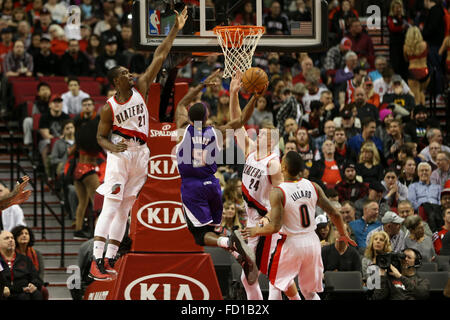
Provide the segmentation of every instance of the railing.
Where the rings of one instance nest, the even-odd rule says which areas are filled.
[[[33,171],[33,175],[30,179],[29,183],[33,190],[33,223],[36,228],[38,224],[37,191],[38,181],[40,178],[41,202],[40,210],[41,214],[41,238],[46,240],[46,233],[45,208],[52,214],[61,227],[61,246],[60,250],[61,255],[60,262],[60,267],[64,267],[65,241],[65,221],[64,217],[65,211],[65,205],[64,200],[60,198],[56,191],[55,193],[59,201],[60,207],[60,216],[58,216],[54,209],[45,201],[44,192],[45,184],[45,174],[42,172],[38,172],[37,166],[34,162],[34,159],[30,159],[32,164]],[[19,144],[17,148],[14,148],[14,133],[11,129],[9,132],[10,136],[10,161],[11,183],[11,187],[14,188],[14,181],[18,180],[22,176],[28,174],[20,164],[20,157],[22,149]],[[50,190],[54,191],[53,187],[47,184]],[[15,149],[16,161],[14,161],[14,151]],[[14,172],[16,172],[16,179],[14,179]]]

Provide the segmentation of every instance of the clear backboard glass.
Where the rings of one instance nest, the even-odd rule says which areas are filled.
[[[227,25],[252,25],[263,26],[267,29],[260,41],[256,51],[296,51],[319,50],[326,46],[327,33],[327,3],[323,0],[285,0],[281,1],[263,0],[135,0],[133,7],[133,34],[136,47],[141,50],[155,50],[169,32],[175,21],[175,11],[180,12],[186,5],[188,9],[188,19],[184,28],[180,32],[174,42],[172,51],[220,52],[220,48],[213,30],[214,26]]]

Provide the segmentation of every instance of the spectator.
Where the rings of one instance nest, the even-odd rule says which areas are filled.
[[[327,89],[320,85],[320,70],[314,67],[305,74],[306,83],[305,84],[307,91],[304,96],[302,101],[305,108],[305,112],[311,112],[310,103],[315,100],[320,100],[320,97],[323,91],[326,91]]]
[[[375,70],[371,71],[368,75],[372,80],[373,81],[375,81],[381,78],[382,78],[382,74],[383,70],[387,67],[387,62],[386,57],[382,55],[378,55],[375,59]]]
[[[347,224],[355,220],[355,208],[353,202],[348,200],[344,200],[346,201],[343,201],[341,207],[340,212],[345,223],[347,223]],[[351,233],[350,231],[349,234]]]
[[[223,210],[222,221],[220,227],[217,228],[216,231],[225,236],[231,235],[232,230],[236,230],[236,229],[240,230],[244,228],[240,221],[239,222],[239,217],[234,201],[230,200],[224,201]]]
[[[323,128],[324,134],[315,139],[315,145],[316,149],[321,149],[322,145],[325,140],[329,140],[333,141],[334,137],[334,133],[336,128],[336,126],[333,120],[328,120],[324,122],[324,126]]]
[[[333,120],[338,128],[341,127],[345,130],[345,132],[347,139],[347,147],[348,145],[348,140],[356,136],[361,133],[361,123],[360,119],[356,117],[356,108],[353,108],[354,104],[348,105],[343,108],[341,113],[341,117],[335,117]],[[352,110],[355,109],[355,112]]]
[[[324,114],[323,112],[324,123],[325,125],[325,121],[331,120],[331,121],[339,114],[339,110],[335,105],[333,101],[333,95],[332,91],[328,90],[326,90],[321,92],[320,101],[324,107]]]
[[[26,47],[26,52],[30,54],[30,55],[34,57],[35,56],[39,53],[40,49],[40,43],[41,33],[33,33],[31,36],[31,42],[27,48]]]
[[[322,257],[324,269],[324,272],[329,271],[361,271],[361,259],[358,252],[356,248],[349,246],[345,241],[339,241],[339,237],[336,229],[333,225],[331,228],[331,232],[334,233],[334,242],[328,245],[322,246]],[[348,234],[351,234],[351,230],[347,224],[345,224],[346,229]]]
[[[21,254],[30,258],[40,278],[40,279],[44,279],[45,266],[43,257],[40,251],[32,247],[34,246],[35,240],[34,234],[31,228],[23,225],[19,225],[12,229],[11,232],[14,238],[16,250],[17,253]],[[48,296],[48,290],[41,290],[47,293],[45,294]]]
[[[429,127],[434,127],[434,121],[429,121],[432,119],[428,119],[428,116],[426,107],[422,105],[417,105],[414,109],[412,114],[412,118],[409,122],[405,124],[404,132],[411,136],[413,142],[416,142],[418,145],[418,149],[419,153],[422,149],[424,149],[427,144],[426,138],[426,134]]]
[[[318,138],[323,127],[324,117],[323,118],[324,111],[324,107],[322,102],[318,100],[313,100],[310,105],[311,112],[307,113],[302,116],[301,122],[301,126],[308,128],[308,134],[313,138],[311,142],[312,142],[315,148],[314,139]]]
[[[338,7],[331,11],[329,15],[329,26],[332,39],[341,39],[348,30],[349,28],[349,24],[350,20],[358,18],[358,12],[352,8],[352,2],[348,0],[342,0]]]
[[[414,209],[410,201],[408,200],[402,200],[404,201],[399,201],[397,208],[398,215],[402,218],[406,219],[409,216],[415,215]],[[432,232],[427,222],[423,221],[424,231],[425,229],[425,235],[432,237]],[[409,233],[408,229],[404,226],[406,225],[404,223],[401,228],[405,235]]]
[[[297,140],[296,139],[296,133],[298,129],[298,124],[295,120],[295,119],[288,117],[284,122],[284,126],[282,126],[283,130],[279,130],[280,136],[280,150],[286,153],[285,149],[288,142],[293,142],[296,144]],[[295,148],[297,151],[297,146]]]
[[[401,172],[399,178],[399,182],[401,183],[407,187],[411,184],[418,181],[418,177],[416,172],[416,168],[417,166],[415,161],[413,157],[409,157],[407,158],[406,158],[403,165],[401,169]]]
[[[379,181],[383,180],[384,169],[381,164],[380,155],[374,143],[370,141],[367,141],[362,144],[358,159],[358,163],[356,165],[356,170],[358,175],[362,177],[363,182],[367,183]]]
[[[82,24],[80,27],[80,34],[81,38],[79,41],[80,51],[86,53],[86,51],[89,41],[90,37],[92,34],[91,28],[87,25],[86,24]]]
[[[91,71],[89,65],[89,60],[85,53],[81,51],[80,52],[79,41],[74,39],[70,39],[68,43],[68,50],[62,55],[61,60],[61,74],[64,76],[91,76]]]
[[[44,82],[40,82],[37,87],[37,93],[32,109],[32,113],[27,116],[23,121],[24,143],[25,146],[30,146],[33,142],[32,132],[33,128],[33,120],[32,116],[39,113],[42,114],[47,113],[49,109],[49,103],[51,95],[51,90],[50,85]]]
[[[352,51],[346,51],[348,52],[344,55],[344,59],[345,65],[337,70],[335,75],[334,80],[335,85],[340,85],[354,78],[354,72],[358,65],[358,57],[356,53]]]
[[[429,145],[424,148],[421,150],[419,155],[422,159],[426,161],[430,161],[431,159],[430,148],[430,144],[434,142],[437,142],[440,146],[441,144],[441,150],[443,151],[450,152],[450,147],[443,145],[443,139],[442,132],[439,128],[435,127],[431,127],[426,130],[426,141],[427,139]]]
[[[450,229],[450,207],[448,207],[443,211],[444,217],[444,224],[441,229],[437,234],[437,235],[433,237],[433,243],[436,254],[439,255],[442,248],[442,240],[446,234],[447,234]]]
[[[384,226],[380,226],[376,232],[370,232],[370,238],[368,237],[367,245],[362,258],[362,274],[363,282],[365,283],[369,275],[368,271],[368,267],[376,265],[376,261],[377,255],[384,254],[392,252],[392,249],[389,235],[384,231],[379,229]]]
[[[307,129],[303,127],[302,127],[297,130],[296,136],[297,140],[297,147],[302,158],[305,163],[306,169],[310,170],[313,164],[313,162],[316,158],[318,153],[314,146],[314,143],[312,142]]]
[[[82,110],[82,102],[85,98],[89,98],[90,96],[89,94],[80,89],[80,81],[75,77],[69,77],[67,83],[69,91],[65,92],[62,96],[63,102],[63,107],[62,111],[67,114],[79,114]]]
[[[344,160],[340,155],[335,153],[335,145],[332,140],[327,139],[323,143],[321,147],[323,155],[320,160],[314,162],[311,168],[309,178],[310,180],[314,180],[319,183],[322,181],[327,188],[334,188],[336,184],[340,183],[342,181],[341,172],[340,170],[342,167]]]
[[[378,109],[379,109],[381,105],[381,101],[380,97],[375,91],[373,86],[373,82],[372,78],[368,75],[364,78],[363,85],[363,87],[365,94],[367,98],[367,103],[373,105]]]
[[[10,231],[15,227],[21,225],[26,226],[24,214],[22,208],[16,204],[4,209],[0,211],[0,229]],[[3,181],[0,181],[0,198],[2,199],[8,194],[10,194],[10,190]]]
[[[443,190],[446,181],[450,179],[450,153],[445,151],[438,151],[436,158],[437,169],[432,172],[430,179],[431,183],[434,184],[440,185]]]
[[[418,165],[417,169],[419,181],[411,184],[408,188],[408,200],[412,203],[415,210],[418,210],[421,205],[425,203],[440,204],[440,197],[441,187],[440,185],[432,184],[430,180],[431,172],[431,166],[427,163],[423,162]]]
[[[239,217],[239,220],[242,226],[246,226],[248,217],[246,211],[245,207],[245,203],[242,194],[242,181],[237,178],[230,178],[227,182],[223,191],[223,201],[233,201]]]
[[[405,219],[398,216],[395,212],[391,211],[387,211],[381,220],[382,224],[383,225],[373,230],[368,234],[366,241],[368,246],[371,238],[372,234],[378,231],[383,231],[387,233],[389,237],[392,251],[399,253],[404,249],[405,245],[405,233],[400,229]]]
[[[327,51],[324,62],[324,68],[329,74],[335,73],[338,69],[342,69],[346,68],[346,61],[344,58],[351,49],[352,43],[349,38],[344,37],[339,44],[332,47]]]
[[[39,151],[41,155],[47,177],[50,177],[49,164],[48,160],[48,156],[51,150],[51,143],[62,136],[62,125],[64,121],[70,119],[70,116],[67,114],[62,112],[63,102],[61,96],[57,95],[53,95],[50,100],[49,111],[41,116],[39,124],[39,131],[42,139],[39,143]]]
[[[216,114],[215,120],[218,125],[220,126],[225,124],[228,122],[229,114],[229,103],[230,99],[229,92],[228,90],[221,90],[219,93],[219,97],[216,108],[210,113],[215,114]]]
[[[401,146],[405,143],[413,141],[409,135],[403,133],[403,126],[401,120],[394,119],[389,123],[388,128],[389,132],[387,136],[383,139],[384,143],[383,150],[384,148],[384,155],[385,159],[394,159],[396,154]]]
[[[407,216],[404,223],[409,233],[405,239],[405,246],[408,248],[413,248],[419,251],[423,258],[424,262],[429,262],[434,261],[435,257],[435,252],[432,239],[425,234],[423,222],[420,216],[417,215]]]
[[[300,65],[300,72],[294,69],[296,65],[294,65],[292,73],[293,77],[292,82],[293,85],[297,84],[298,82],[305,83],[306,81],[305,77],[308,72],[314,67],[314,63],[312,59],[310,57],[306,55],[301,54],[299,55]]]
[[[269,35],[286,35],[290,34],[288,23],[289,19],[281,10],[281,4],[277,1],[273,1],[270,7],[270,11],[263,19],[263,24],[266,28],[266,33]]]
[[[18,25],[17,30],[15,34],[15,40],[22,40],[24,44],[26,51],[30,46],[32,41],[32,37],[31,28],[28,22],[26,21],[20,21]]]
[[[372,67],[374,67],[374,63],[375,55],[373,43],[371,37],[364,31],[359,19],[354,18],[349,20],[349,31],[346,36],[352,41],[352,50],[357,54],[360,59],[366,59],[366,62]]]
[[[402,89],[401,93],[405,94],[410,93],[410,89],[404,80],[398,75],[394,74],[392,68],[386,67],[382,72],[382,77],[374,81],[374,88],[375,92],[379,95],[381,100],[384,101],[384,95],[390,93],[394,93],[400,94],[394,91],[394,84],[401,84]]]
[[[428,86],[430,79],[430,74],[427,63],[428,49],[427,43],[423,39],[419,27],[411,27],[406,34],[404,49],[404,56],[409,62],[409,68],[408,83],[414,96],[416,105],[417,104],[425,105],[425,92]]]
[[[27,21],[26,13],[23,7],[16,7],[13,9],[12,18],[12,19],[8,21],[8,26],[12,28],[15,32],[17,29],[18,23],[22,21]]]
[[[9,290],[8,300],[44,300],[40,291],[43,283],[30,258],[19,253],[15,253],[16,247],[13,235],[8,231],[0,231],[0,264],[3,270],[2,273],[4,277],[7,281],[7,285]]]
[[[85,54],[89,61],[89,74],[94,74],[95,68],[95,61],[96,59],[101,53],[100,37],[98,35],[92,34],[89,37],[89,38]]]
[[[429,61],[435,77],[432,89],[435,94],[441,94],[443,89],[443,77],[441,63],[441,59],[439,55],[439,50],[445,36],[445,28],[441,27],[445,25],[443,8],[441,2],[437,0],[425,0],[424,2],[426,9],[429,9],[425,19],[422,31],[423,38],[427,43],[429,50]]]
[[[334,235],[331,231],[331,224],[329,220],[326,215],[327,214],[318,214],[315,219],[316,223],[316,227],[315,231],[320,241],[322,247],[323,247],[330,244],[334,242]]]
[[[55,54],[60,57],[65,53],[68,48],[68,42],[63,29],[60,25],[54,24],[49,27],[49,33],[51,37],[51,51]]]
[[[248,0],[244,2],[243,7],[243,12],[238,12],[235,17],[234,22],[233,20],[232,25],[256,25],[256,15],[255,10],[253,7],[253,2]]]
[[[117,39],[118,51],[122,53],[124,49],[123,40],[121,35],[121,31],[122,27],[118,24],[118,20],[116,16],[115,15],[111,15],[108,20],[109,27],[108,29],[101,32],[100,35],[101,42],[103,45],[112,37],[116,37]]]
[[[14,44],[13,50],[8,53],[5,57],[3,63],[3,70],[7,77],[16,76],[26,76],[30,77],[33,73],[33,57],[29,53],[25,52],[24,42],[20,40],[16,40]]]
[[[415,250],[408,248],[403,251],[406,257],[401,264],[401,271],[391,264],[388,270],[380,269],[380,288],[375,288],[371,296],[371,300],[426,300],[430,294],[430,284],[428,279],[425,279],[419,276],[416,269],[420,264],[422,259]]]
[[[367,96],[363,88],[359,87],[355,89],[354,94],[354,103],[357,109],[357,117],[360,119],[370,118],[374,119],[378,124],[380,119],[379,116],[379,112],[377,108],[373,105],[368,103],[367,100]]]
[[[347,159],[344,163],[343,168],[343,180],[336,185],[336,189],[339,195],[339,201],[342,202],[348,200],[353,202],[364,197],[368,194],[369,190],[366,184],[356,181],[356,165],[351,161]]]
[[[5,57],[9,52],[13,50],[14,43],[13,42],[13,31],[11,27],[6,27],[8,28],[4,28],[1,30],[1,34],[0,51],[0,62],[3,67],[3,61]]]
[[[399,116],[406,121],[410,119],[410,115],[413,111],[416,104],[413,96],[408,92],[404,92],[401,82],[397,82],[393,84],[393,91],[389,93],[385,93],[382,100],[382,106],[389,106],[394,105],[393,112],[396,118]]]
[[[62,138],[57,140],[52,147],[51,152],[49,157],[50,163],[50,177],[54,180],[59,177],[61,177],[64,171],[64,166],[67,161],[69,150],[69,148],[73,146],[75,142],[75,131],[74,120],[70,119],[64,122],[62,126]]]
[[[49,33],[50,31],[49,29],[52,24],[57,24],[57,22],[52,20],[52,16],[50,12],[47,8],[42,8],[44,9],[40,10],[39,19],[37,19],[33,25],[33,32],[41,33],[42,34]]]
[[[48,10],[50,12],[52,20],[59,24],[65,23],[67,19],[67,10],[66,6],[62,1],[58,0],[49,0],[44,4],[44,8]],[[41,18],[42,16],[42,11],[41,13]]]
[[[429,163],[432,169],[432,171],[437,169],[438,168],[437,163],[437,155],[439,151],[442,151],[442,147],[441,144],[435,141],[435,142],[430,143],[429,147],[430,159],[427,161],[425,162]]]
[[[40,50],[37,54],[33,56],[34,70],[34,75],[39,77],[46,76],[54,76],[60,74],[60,62],[58,56],[51,52],[51,38],[47,35],[42,35],[40,39]]]
[[[333,140],[335,142],[336,152],[338,154],[342,157],[353,162],[357,161],[356,160],[356,154],[348,147],[346,133],[344,128],[335,128]]]
[[[284,101],[283,105],[280,108],[276,116],[279,132],[280,136],[283,137],[285,142],[289,140],[287,136],[288,135],[294,136],[301,118],[305,113],[303,102],[302,100],[306,92],[306,87],[301,83],[296,83],[292,91],[292,95]]]
[[[403,58],[403,46],[405,42],[405,34],[409,27],[409,24],[405,16],[402,0],[395,0],[391,2],[390,7],[389,15],[387,18],[387,24],[389,32],[389,58],[390,62],[393,67],[395,73],[399,74],[402,78],[406,78],[407,74],[407,66],[406,62]]]
[[[389,211],[389,207],[384,200],[383,196],[385,189],[380,182],[373,182],[369,184],[368,191],[367,195],[355,201],[356,215],[356,219],[360,218],[363,214],[363,210],[364,204],[369,200],[378,202],[379,207],[380,219],[384,214],[384,212]]]
[[[106,40],[104,48],[104,53],[96,58],[96,63],[95,61],[96,69],[95,67],[96,76],[105,78],[107,74],[108,70],[115,66],[119,65],[124,66],[125,64],[125,58],[118,50],[118,46],[117,42],[118,40],[116,36],[114,36],[107,39]]]
[[[375,136],[376,126],[376,120],[372,118],[365,118],[362,122],[362,133],[355,136],[348,140],[348,144],[351,149],[357,154],[359,154],[363,143],[369,141],[373,142],[376,146],[380,154],[383,154],[383,146],[381,141]]]
[[[355,235],[355,239],[358,246],[359,251],[363,252],[366,247],[366,242],[367,234],[374,229],[380,226],[381,224],[378,220],[379,210],[379,206],[377,201],[372,200],[368,200],[364,203],[363,210],[363,214],[360,218],[349,223],[349,225]]]
[[[388,205],[392,208],[396,208],[399,201],[407,200],[408,194],[408,188],[404,185],[399,182],[397,174],[394,169],[387,169],[384,174],[384,180],[380,183],[385,187],[386,191],[384,192],[383,197]]]
[[[272,112],[268,111],[267,108],[267,101],[265,96],[260,96],[257,100],[256,106],[254,111],[251,117],[248,122],[249,125],[256,125],[260,127],[261,127],[261,124],[265,121],[273,122],[273,117]]]

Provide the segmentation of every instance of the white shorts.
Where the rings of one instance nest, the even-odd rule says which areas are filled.
[[[147,179],[150,151],[145,143],[144,145],[137,145],[129,146],[126,151],[119,153],[115,153],[107,152],[107,158],[104,183],[97,188],[97,192],[107,198],[122,200],[131,197],[136,197],[145,183]]]
[[[298,284],[302,292],[323,292],[323,266],[321,254],[321,247],[320,240],[314,231],[310,233],[292,236],[281,235],[281,239],[278,243],[270,263],[269,274],[269,280],[275,287],[283,291],[287,290],[291,282],[298,276]]]

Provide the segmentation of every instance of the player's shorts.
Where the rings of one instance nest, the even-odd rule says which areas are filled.
[[[107,156],[104,183],[97,188],[97,192],[107,198],[122,200],[131,197],[137,197],[138,194],[147,180],[149,158],[150,156],[150,151],[146,144],[140,145],[136,144],[128,145],[128,149],[124,152],[118,153],[107,152]]]
[[[271,255],[275,249],[277,242],[281,237],[281,235],[277,233],[268,236],[264,236],[254,237],[248,239],[248,246],[254,250],[256,259],[256,263],[260,272],[266,275],[268,274],[268,269]]]
[[[269,280],[275,287],[283,291],[287,290],[291,282],[298,276],[298,284],[303,292],[323,292],[323,286],[322,282],[323,278],[323,265],[321,255],[321,247],[320,240],[314,231],[309,233],[292,236],[282,235],[272,256],[269,268]]]
[[[181,186],[181,196],[184,212],[188,217],[194,227],[200,227],[211,224],[212,225],[220,225],[222,218],[223,207],[221,187],[219,181],[216,177],[212,176],[212,177],[203,179],[193,178],[183,178]]]

